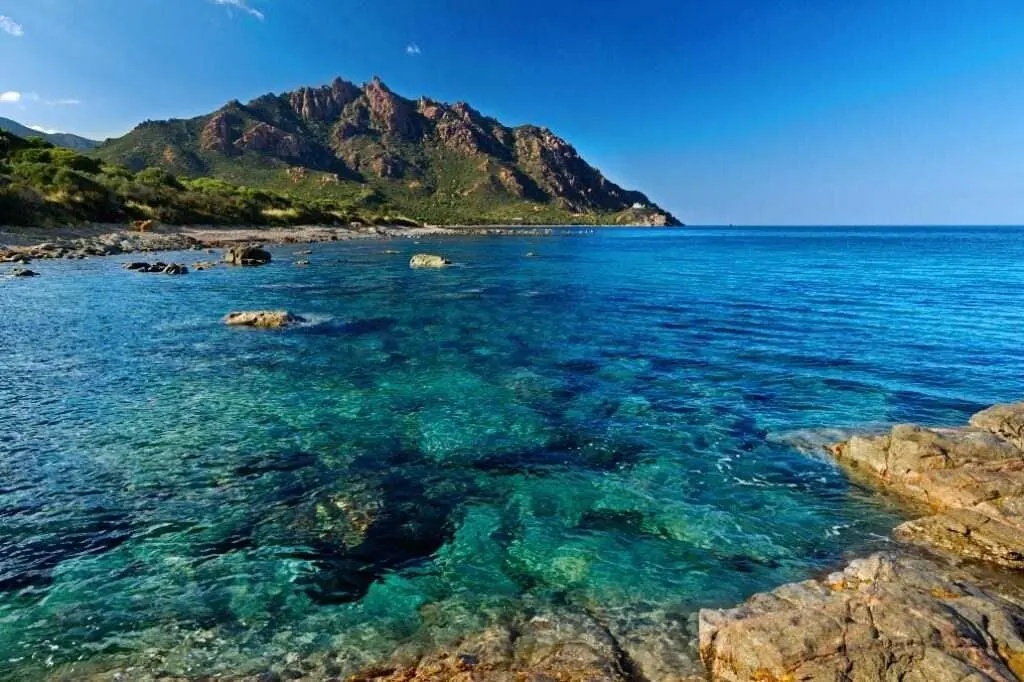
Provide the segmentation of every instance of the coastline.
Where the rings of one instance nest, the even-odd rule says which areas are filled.
[[[733,609],[703,609],[699,616],[700,654],[712,680],[859,680],[896,679],[925,681],[975,679],[1012,681],[1024,677],[1024,641],[1019,625],[1024,622],[1024,582],[1020,573],[1024,560],[1024,403],[994,406],[973,416],[968,427],[938,428],[899,424],[881,436],[856,436],[828,448],[836,462],[851,477],[893,495],[920,515],[892,530],[895,548],[853,560],[843,569],[820,579],[784,585],[768,593],[757,594]]]
[[[55,228],[29,228],[0,226],[0,261],[16,256],[32,259],[73,258],[132,253],[206,249],[256,243],[274,245],[317,243],[364,239],[415,239],[442,236],[498,236],[502,235],[545,236],[552,234],[556,226],[432,226],[418,227],[382,226],[340,227],[311,225],[290,227],[218,226],[177,226],[161,225],[142,233],[123,224],[87,224],[78,226]]]

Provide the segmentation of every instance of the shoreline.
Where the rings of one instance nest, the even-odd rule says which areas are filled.
[[[338,227],[313,225],[292,227],[216,226],[176,226],[160,225],[143,233],[122,224],[90,224],[63,228],[28,228],[0,227],[0,262],[21,262],[25,259],[79,258],[136,253],[208,249],[250,244],[280,245],[322,243],[365,239],[369,240],[414,239],[447,236],[549,236],[562,226],[446,226],[408,227],[392,226]],[[595,229],[581,226],[580,230]]]
[[[1019,624],[1024,622],[1024,479],[1024,403],[993,406],[971,417],[969,426],[943,429],[900,424],[882,436],[856,436],[828,447],[832,458],[852,478],[899,499],[914,516],[891,532],[895,548],[852,560],[846,567],[821,578],[783,585],[770,592],[754,595],[737,607],[699,611],[699,653],[712,681],[824,679],[863,680],[887,679],[930,680],[978,679],[1011,681],[1024,678],[1024,640]]]

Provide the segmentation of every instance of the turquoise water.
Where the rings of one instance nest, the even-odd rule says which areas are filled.
[[[118,264],[138,257],[32,264],[42,278],[0,280],[4,371],[0,386],[0,678],[25,680],[131,663],[174,674],[256,673],[330,650],[345,674],[403,648],[445,644],[519,610],[560,603],[583,609],[624,637],[635,624],[693,634],[693,613],[826,570],[847,556],[882,544],[899,515],[801,445],[826,438],[832,428],[874,428],[893,422],[958,423],[984,405],[1023,396],[1024,229],[732,229],[717,230],[566,232],[550,237],[341,243],[313,246],[312,268],[295,268],[290,248],[275,249],[275,263],[258,269],[218,269],[177,278],[124,272]],[[311,321],[286,333],[228,329],[219,320],[228,310],[285,307]],[[443,253],[459,265],[443,271],[411,271],[407,258],[419,251]],[[207,256],[165,253],[161,259],[191,262]]]

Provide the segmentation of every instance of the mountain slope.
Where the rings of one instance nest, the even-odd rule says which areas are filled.
[[[233,100],[214,113],[187,120],[147,121],[122,138],[107,141],[94,151],[101,158],[136,170],[154,165],[188,177],[212,176],[240,184],[283,190],[302,196],[348,201],[361,205],[376,202],[417,219],[440,223],[562,223],[679,224],[673,216],[653,205],[645,195],[618,187],[582,159],[573,147],[547,129],[533,126],[507,127],[462,103],[450,105],[425,98],[413,101],[395,94],[378,78],[361,87],[338,78],[329,86],[265,95],[245,104]]]
[[[22,138],[39,137],[56,146],[68,148],[78,151],[87,151],[96,147],[101,143],[80,136],[68,133],[45,133],[30,128],[10,119],[0,117],[0,131],[5,131]]]

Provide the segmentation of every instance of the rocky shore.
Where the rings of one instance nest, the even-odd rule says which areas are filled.
[[[257,242],[277,245],[311,243],[364,239],[418,239],[431,237],[468,235],[481,236],[516,235],[523,236],[544,236],[552,234],[552,228],[486,227],[417,227],[361,226],[340,227],[320,226],[278,228],[246,227],[176,226],[158,225],[144,232],[126,225],[96,224],[62,228],[0,228],[0,263],[26,264],[34,260],[59,259],[77,259],[118,254],[224,248]]]
[[[1018,571],[1024,566],[1024,440],[1024,405],[995,406],[974,416],[966,428],[932,429],[901,424],[882,436],[855,437],[830,448],[837,462],[854,477],[884,489],[924,512],[922,517],[903,524],[894,531],[897,549],[854,561],[846,569],[822,579],[784,586],[768,594],[756,595],[739,608],[700,612],[700,652],[713,680],[857,680],[899,680],[929,682],[961,680],[1017,680],[1024,676],[1024,578]]]

